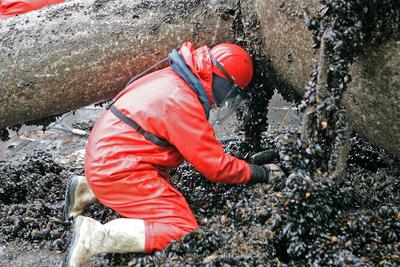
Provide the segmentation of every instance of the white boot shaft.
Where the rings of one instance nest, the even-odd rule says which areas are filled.
[[[88,217],[78,216],[75,223],[73,236],[69,250],[62,267],[76,267],[85,266],[93,255],[100,253],[116,253],[139,252],[145,252],[145,228],[143,220],[133,219],[116,219],[104,225],[95,220]]]
[[[104,252],[111,253],[119,253],[138,252],[142,253],[145,252],[145,225],[143,220],[136,219],[132,219],[120,218],[111,221],[103,225],[105,232],[105,237],[103,241],[102,246],[96,253],[100,253]]]

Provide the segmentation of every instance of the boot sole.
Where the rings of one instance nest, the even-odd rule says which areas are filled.
[[[71,242],[69,246],[67,251],[67,255],[65,255],[62,265],[62,267],[68,267],[69,262],[72,250],[72,249],[74,246],[76,240],[77,240],[78,230],[83,221],[83,217],[79,217],[75,220],[74,225],[73,233],[72,237]]]
[[[64,212],[64,216],[65,220],[67,220],[72,216],[69,216],[71,209],[74,206],[75,202],[74,197],[75,199],[74,194],[73,192],[77,189],[76,188],[79,182],[78,179],[74,179],[74,177],[70,177],[72,178],[68,179],[65,194],[65,199]]]

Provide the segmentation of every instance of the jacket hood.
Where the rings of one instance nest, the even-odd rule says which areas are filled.
[[[216,104],[212,95],[212,74],[213,64],[210,56],[209,49],[206,45],[199,48],[195,49],[195,46],[189,42],[185,42],[182,46],[179,51],[185,62],[195,76],[199,79],[205,90],[208,97],[209,102],[212,106]]]

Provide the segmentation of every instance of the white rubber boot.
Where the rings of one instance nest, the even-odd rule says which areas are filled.
[[[65,194],[65,200],[64,215],[65,219],[69,219],[69,218],[78,216],[82,213],[87,205],[95,203],[97,200],[86,179],[84,176],[75,175],[70,178],[67,183]]]
[[[145,228],[143,220],[135,219],[117,219],[103,225],[99,222],[88,217],[78,216],[75,223],[71,244],[65,257],[62,267],[81,267],[88,263],[93,255],[100,253],[117,253],[140,252],[145,252]]]

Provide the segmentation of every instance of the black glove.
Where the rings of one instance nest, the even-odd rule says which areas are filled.
[[[257,165],[262,165],[274,162],[278,157],[278,152],[274,150],[264,150],[266,151],[262,151],[255,154],[250,157],[250,163]]]
[[[250,180],[248,184],[267,183],[273,183],[277,180],[283,178],[285,174],[284,173],[279,166],[278,166],[274,164],[265,164],[261,166],[250,164],[249,164],[251,168],[252,172],[252,175]]]

